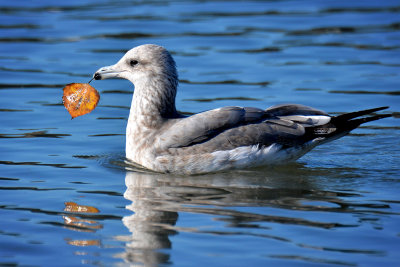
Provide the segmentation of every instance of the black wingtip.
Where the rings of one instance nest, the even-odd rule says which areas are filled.
[[[374,112],[375,112],[387,109],[390,107],[388,106],[382,106],[384,107],[372,108],[374,109],[369,109],[353,112],[347,113],[334,117],[333,119],[337,121],[348,121],[357,117],[358,117],[370,114]]]
[[[331,122],[325,125],[312,128],[312,137],[326,137],[332,139],[338,138],[348,133],[358,127],[362,124],[373,121],[393,116],[390,114],[370,114],[378,111],[387,109],[389,107],[385,106],[381,107],[343,114],[335,117],[332,117]],[[369,115],[371,116],[364,116]]]
[[[392,114],[379,114],[381,115],[377,115],[369,117],[361,118],[348,121],[350,122],[348,123],[355,126],[354,128],[358,127],[360,125],[368,122],[377,120],[389,117],[392,117]]]
[[[334,117],[332,119],[332,123],[336,126],[338,130],[343,131],[348,131],[348,132],[358,127],[362,124],[373,121],[385,118],[390,117],[393,115],[391,114],[380,114],[374,115],[370,114],[372,113],[390,108],[387,106],[383,106],[385,107],[380,107],[371,109],[363,110],[355,112],[348,113]],[[373,116],[369,116],[360,118],[357,118],[365,115],[371,115]]]

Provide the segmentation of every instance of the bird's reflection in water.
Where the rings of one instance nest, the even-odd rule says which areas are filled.
[[[156,265],[160,263],[165,263],[169,261],[169,255],[161,252],[160,249],[171,248],[171,244],[169,236],[175,234],[177,231],[171,230],[169,226],[174,226],[178,218],[178,213],[173,209],[170,211],[165,205],[169,201],[168,196],[163,192],[164,188],[162,181],[160,181],[161,175],[147,174],[148,173],[127,172],[125,181],[127,188],[124,194],[125,198],[133,202],[125,208],[133,211],[132,215],[124,217],[122,221],[132,234],[132,236],[128,242],[126,252],[121,255],[127,262],[134,263],[141,263],[147,266]]]
[[[168,251],[172,246],[170,236],[183,231],[207,234],[242,234],[246,234],[247,229],[258,228],[257,232],[251,234],[266,238],[270,238],[284,242],[292,242],[288,238],[272,232],[269,227],[264,226],[266,222],[295,225],[301,225],[328,229],[343,226],[336,222],[322,222],[299,217],[287,217],[279,215],[268,214],[267,210],[260,212],[260,209],[243,209],[231,207],[272,207],[282,209],[312,211],[318,210],[325,211],[343,208],[340,197],[348,195],[344,193],[323,191],[309,181],[310,171],[305,171],[299,164],[294,164],[272,171],[239,171],[193,176],[179,176],[132,171],[127,171],[125,182],[127,188],[123,197],[133,202],[125,208],[133,211],[132,215],[123,218],[123,223],[133,235],[129,237],[118,237],[127,242],[126,251],[118,256],[130,263],[135,263],[153,266],[170,261]],[[178,219],[178,214],[184,212],[207,214],[220,221],[228,223],[223,230],[214,231],[201,229],[194,227],[187,228],[175,226]],[[319,205],[312,205],[312,201],[317,201]]]

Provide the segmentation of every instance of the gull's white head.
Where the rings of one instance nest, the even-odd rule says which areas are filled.
[[[122,78],[130,81],[135,85],[134,96],[132,102],[133,111],[140,113],[143,118],[145,113],[153,115],[157,114],[164,118],[167,117],[174,117],[178,115],[175,105],[175,100],[178,82],[178,77],[175,62],[169,52],[164,48],[160,46],[151,44],[146,44],[134,48],[130,50],[114,65],[100,68],[93,76],[96,80],[115,78]]]
[[[122,78],[130,81],[135,85],[140,82],[148,82],[149,79],[158,80],[164,80],[169,81],[170,85],[177,86],[177,81],[178,79],[175,62],[169,52],[163,47],[151,44],[146,44],[133,48],[126,53],[115,65],[103,67],[96,71],[97,72],[93,75],[94,79],[99,80],[113,78]]]

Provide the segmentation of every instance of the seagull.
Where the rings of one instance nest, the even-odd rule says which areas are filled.
[[[343,137],[361,124],[391,116],[391,114],[372,114],[389,107],[381,107],[333,116],[314,108],[298,104],[282,104],[263,109],[249,107],[229,106],[210,110],[189,116],[184,116],[177,111],[175,101],[178,84],[178,75],[174,59],[164,47],[152,44],[146,44],[131,49],[114,65],[103,67],[97,70],[92,77],[96,80],[115,78],[127,79],[135,86],[126,131],[126,157],[128,161],[156,172],[167,173],[196,174],[279,164],[296,160],[318,145]]]

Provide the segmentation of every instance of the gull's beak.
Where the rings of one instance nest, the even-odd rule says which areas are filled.
[[[103,67],[98,70],[94,73],[93,78],[96,80],[100,80],[112,78],[119,78],[122,71],[117,68],[116,65],[111,65],[113,66],[109,66]]]

